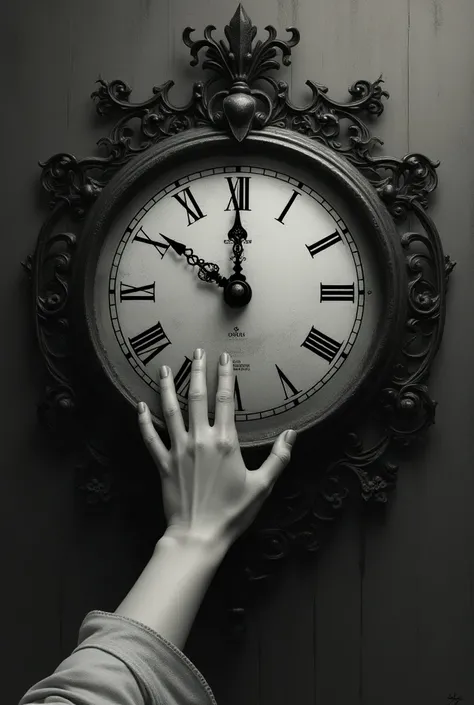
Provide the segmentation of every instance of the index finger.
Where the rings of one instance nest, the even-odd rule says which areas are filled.
[[[235,431],[235,414],[234,391],[235,377],[233,367],[233,361],[228,353],[222,353],[219,360],[218,369],[218,385],[216,395],[215,418],[214,426],[221,431],[228,431],[231,429]]]

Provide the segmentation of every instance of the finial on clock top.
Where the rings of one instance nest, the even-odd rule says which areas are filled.
[[[224,31],[228,44],[222,40],[216,41],[212,36],[215,25],[208,25],[204,30],[204,39],[192,41],[190,36],[194,29],[188,26],[183,32],[183,41],[191,49],[191,65],[195,66],[199,63],[198,52],[207,46],[206,56],[201,68],[213,70],[217,75],[215,80],[220,79],[226,82],[226,88],[218,91],[210,98],[208,108],[216,123],[226,122],[237,141],[243,141],[252,127],[261,127],[272,113],[273,109],[272,100],[266,92],[253,87],[258,79],[268,81],[277,90],[277,82],[265,75],[268,71],[281,68],[275,58],[278,48],[281,52],[283,65],[288,66],[291,62],[291,48],[298,44],[300,39],[299,31],[294,26],[286,29],[292,35],[288,41],[277,39],[277,33],[274,27],[269,25],[265,27],[269,35],[265,41],[258,40],[254,43],[257,30],[240,2],[235,13]],[[222,100],[222,112],[215,109],[216,102]],[[256,111],[259,100],[264,105],[263,110]]]

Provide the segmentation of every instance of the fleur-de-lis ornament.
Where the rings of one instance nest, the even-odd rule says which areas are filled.
[[[230,86],[215,93],[209,101],[208,110],[216,125],[225,121],[234,137],[240,142],[245,138],[256,121],[259,127],[264,126],[272,112],[272,103],[267,93],[252,87],[256,80],[260,78],[275,83],[265,73],[281,66],[274,58],[279,48],[282,53],[282,63],[287,67],[290,63],[291,48],[298,44],[300,38],[299,31],[292,27],[287,29],[292,35],[288,41],[278,40],[275,28],[271,26],[264,27],[270,36],[263,42],[259,40],[253,45],[257,30],[240,3],[229,24],[225,28],[225,35],[228,41],[228,46],[222,39],[218,42],[211,36],[216,27],[209,24],[204,31],[204,39],[193,42],[190,38],[193,28],[187,27],[183,33],[183,41],[190,48],[192,57],[191,66],[198,65],[198,53],[202,48],[207,47],[206,58],[202,65],[203,69],[211,69]],[[259,98],[265,107],[262,111],[256,111]],[[214,108],[216,102],[222,100],[222,112]]]

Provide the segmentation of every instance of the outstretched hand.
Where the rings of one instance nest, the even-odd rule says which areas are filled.
[[[188,397],[189,411],[189,430],[186,430],[176,393],[171,370],[165,366],[160,369],[161,403],[171,442],[169,451],[154,428],[148,406],[142,401],[138,406],[140,428],[143,439],[159,469],[161,479],[164,510],[168,526],[166,533],[227,541],[229,546],[250,526],[281,473],[290,460],[292,445],[296,437],[296,431],[285,431],[276,440],[268,457],[258,470],[248,471],[242,457],[234,419],[234,376],[232,360],[226,352],[222,354],[219,361],[214,426],[209,425],[205,351],[197,348],[193,359]]]

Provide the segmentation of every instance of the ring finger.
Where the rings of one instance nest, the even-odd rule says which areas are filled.
[[[179,442],[183,441],[186,435],[186,431],[178,399],[176,394],[174,382],[170,367],[164,366],[160,370],[160,379],[161,405],[171,442],[174,446]]]

